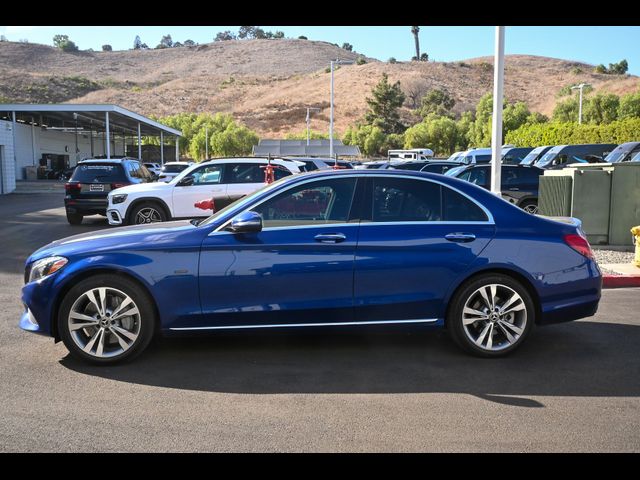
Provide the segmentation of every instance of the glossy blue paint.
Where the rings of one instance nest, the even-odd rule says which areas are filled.
[[[53,336],[57,309],[66,289],[91,273],[110,271],[130,276],[146,288],[156,305],[164,334],[183,329],[304,324],[426,320],[442,326],[449,300],[459,286],[472,275],[495,270],[511,273],[526,282],[540,308],[539,324],[570,320],[594,314],[600,297],[601,275],[595,262],[574,251],[563,242],[563,235],[576,233],[576,226],[533,216],[477,186],[442,175],[406,171],[352,170],[348,171],[321,171],[288,177],[227,208],[199,226],[183,221],[101,230],[56,241],[34,252],[26,261],[26,268],[40,258],[56,255],[67,257],[70,262],[57,273],[23,286],[22,299],[37,321],[37,327],[24,316],[19,323],[23,329]],[[253,234],[236,234],[223,229],[233,216],[276,194],[301,183],[335,176],[370,178],[377,176],[414,178],[444,186],[475,200],[488,213],[486,222],[432,222],[374,223],[357,218],[342,223],[291,228],[267,228]],[[338,244],[317,242],[316,235],[338,233],[346,238]]]

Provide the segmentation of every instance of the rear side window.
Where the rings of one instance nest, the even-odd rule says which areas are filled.
[[[488,217],[480,207],[469,199],[454,190],[436,183],[418,180],[375,178],[373,191],[372,222],[397,222],[420,221],[435,222],[439,221],[478,222],[488,221]]]
[[[245,183],[264,183],[264,169],[260,168],[262,164],[241,163],[243,164],[229,164],[226,168],[226,183],[232,184]]]
[[[84,183],[102,183],[123,182],[127,182],[128,180],[123,167],[121,164],[107,163],[93,163],[89,164],[79,164],[74,171],[70,181]]]
[[[465,222],[480,221],[478,222],[488,221],[488,218],[484,211],[476,204],[464,196],[453,190],[447,187],[442,187],[443,221],[458,221]]]
[[[434,183],[417,180],[398,178],[374,178],[372,213],[372,222],[431,221],[441,221],[441,198],[440,185]]]
[[[164,165],[161,170],[165,173],[178,173],[182,171],[188,167],[190,165],[184,164],[186,165]]]

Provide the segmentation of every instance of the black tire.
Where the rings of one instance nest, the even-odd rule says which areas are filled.
[[[527,289],[518,281],[511,277],[501,274],[485,274],[471,279],[461,285],[452,298],[447,318],[447,328],[454,342],[464,350],[476,356],[489,358],[505,356],[517,349],[528,337],[536,321],[535,316],[536,312],[533,300]],[[505,294],[505,299],[501,300],[503,306],[506,301],[506,295],[510,288],[519,295],[524,307],[525,316],[520,333],[514,342],[509,342],[503,332],[505,328],[497,324],[491,326],[489,332],[496,328],[496,337],[503,337],[506,342],[504,347],[497,350],[492,350],[476,345],[469,336],[473,333],[467,333],[463,324],[463,311],[467,302],[474,298],[478,299],[477,291],[482,287],[494,284],[505,288],[497,288],[498,295]],[[479,339],[485,326],[493,321],[479,319],[477,323],[469,325],[469,330],[477,329]],[[519,322],[523,318],[519,312],[514,312],[513,316],[518,315]],[[508,328],[511,335],[515,333]],[[517,306],[521,302],[516,302]]]
[[[160,204],[153,202],[143,202],[134,206],[129,215],[129,219],[128,224],[133,225],[147,223],[163,222],[168,220],[168,216],[164,208]],[[144,222],[139,221],[139,215],[146,210],[152,211],[150,219],[152,221]]]
[[[153,300],[148,293],[135,282],[121,275],[107,274],[99,274],[76,283],[65,296],[58,311],[58,330],[60,337],[72,356],[86,362],[97,365],[111,365],[131,361],[145,350],[154,336],[157,320]],[[86,291],[100,287],[106,287],[119,290],[131,298],[139,312],[137,319],[139,326],[137,337],[131,344],[128,349],[119,354],[106,358],[87,353],[73,340],[69,325],[69,315],[73,306],[76,301],[81,301]],[[111,332],[106,338],[115,346],[115,335]]]
[[[538,201],[536,200],[526,200],[520,205],[520,209],[521,208],[529,213],[534,214],[538,213]]]
[[[81,224],[83,220],[83,216],[82,214],[66,212],[66,217],[69,224],[74,225],[79,225]]]

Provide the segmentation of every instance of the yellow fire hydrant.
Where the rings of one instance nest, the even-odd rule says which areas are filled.
[[[635,266],[640,268],[640,226],[636,226],[632,228],[631,227],[631,232],[634,237],[635,247],[635,257],[634,262]]]

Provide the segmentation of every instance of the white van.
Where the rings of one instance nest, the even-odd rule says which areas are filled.
[[[415,149],[401,150],[388,150],[388,161],[424,161],[433,159],[434,153],[431,149],[419,149]]]

